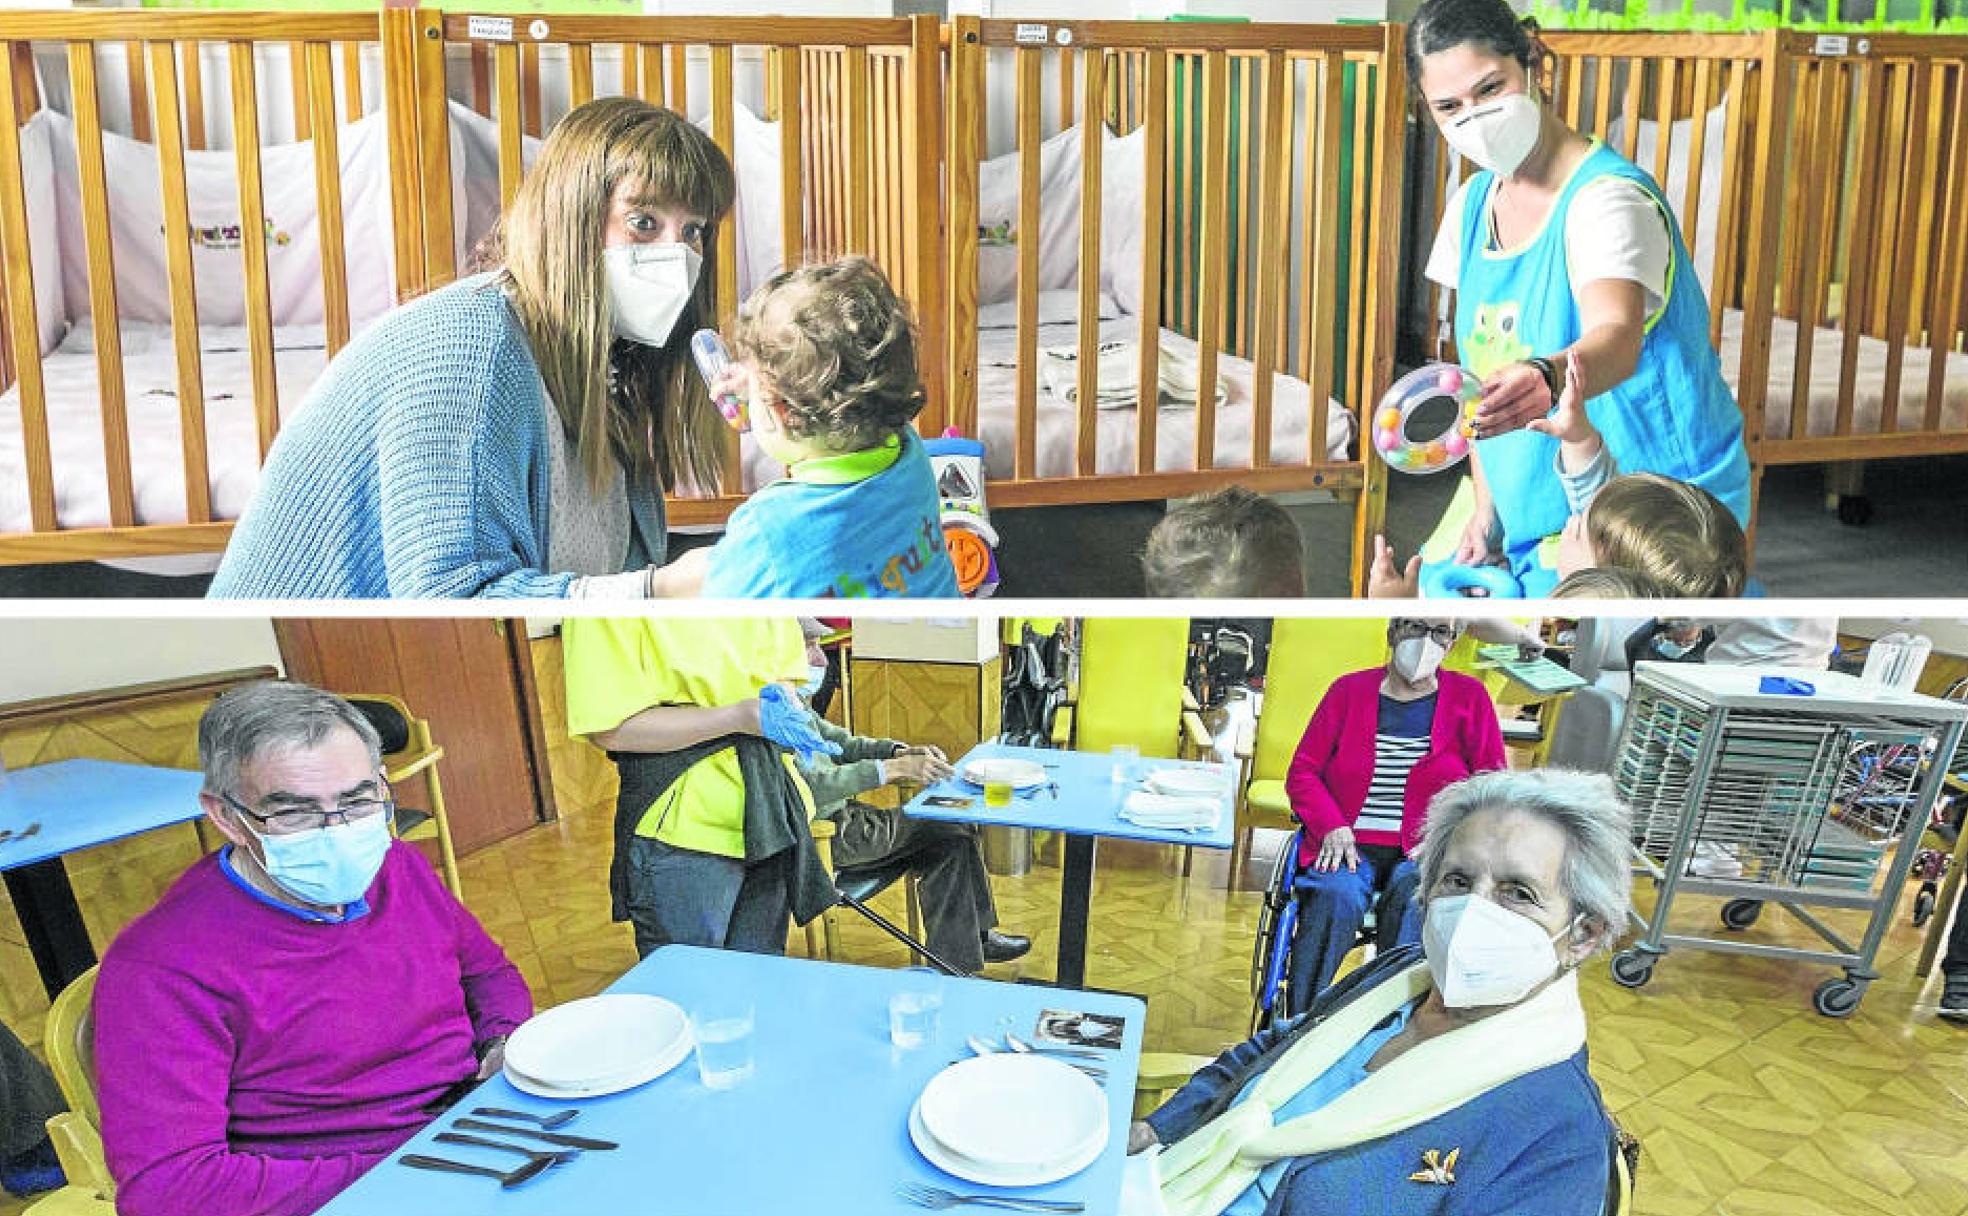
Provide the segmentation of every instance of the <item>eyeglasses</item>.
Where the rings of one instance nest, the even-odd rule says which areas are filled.
[[[297,807],[268,813],[256,812],[228,794],[219,794],[220,799],[233,810],[263,826],[270,834],[279,835],[292,834],[324,828],[333,824],[365,820],[380,814],[393,814],[395,807],[392,789],[386,780],[378,778],[383,797],[350,801],[331,809]]]
[[[1426,636],[1446,649],[1452,646],[1457,639],[1459,631],[1454,625],[1413,620],[1397,620],[1391,623],[1392,632],[1397,640],[1402,640]]]

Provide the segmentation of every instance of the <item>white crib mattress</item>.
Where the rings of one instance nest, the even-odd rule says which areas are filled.
[[[1844,332],[1820,326],[1814,330],[1806,437],[1823,437],[1835,434]],[[1776,317],[1772,330],[1769,389],[1765,411],[1764,438],[1774,440],[1791,437],[1792,380],[1799,328],[1796,322]],[[1884,403],[1888,344],[1873,337],[1859,338],[1851,426],[1854,435],[1878,432]],[[1931,350],[1911,345],[1905,348],[1896,418],[1903,432],[1924,429]],[[1940,427],[1945,430],[1968,429],[1968,355],[1947,354]],[[1724,374],[1733,389],[1737,386],[1742,352],[1743,313],[1729,309],[1724,316],[1720,353]]]
[[[183,457],[174,350],[169,325],[124,320],[121,330],[136,523],[152,525],[186,523]],[[110,513],[103,447],[98,374],[91,328],[78,324],[43,362],[58,523],[66,529],[110,526]],[[240,327],[201,328],[202,369],[213,518],[237,519],[259,480],[259,458],[246,331]],[[19,390],[15,386],[0,395],[0,534],[31,531]],[[282,417],[290,417],[325,366],[325,345],[320,325],[276,328],[276,371]]]

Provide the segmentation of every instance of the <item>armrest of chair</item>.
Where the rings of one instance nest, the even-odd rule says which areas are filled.
[[[1234,750],[1235,756],[1242,761],[1249,761],[1254,759],[1256,723],[1255,719],[1247,719],[1240,724]]]
[[[433,746],[431,749],[400,767],[386,771],[385,776],[393,784],[400,782],[418,774],[429,768],[444,757],[444,750],[442,746]]]
[[[106,1197],[114,1197],[115,1184],[106,1164],[102,1141],[96,1128],[83,1115],[65,1111],[49,1118],[46,1123],[47,1133],[70,1185],[97,1191]]]
[[[1073,735],[1074,715],[1074,704],[1069,701],[1061,704],[1056,708],[1053,719],[1051,741],[1054,747],[1065,748],[1069,746]]]
[[[1134,1117],[1141,1118],[1158,1107],[1166,1097],[1182,1087],[1199,1070],[1212,1062],[1212,1057],[1170,1052],[1144,1052],[1141,1057],[1137,1077]]]
[[[822,863],[831,874],[834,870],[831,842],[837,836],[837,826],[833,820],[815,817],[809,824],[810,834]]]
[[[1182,711],[1200,713],[1201,706],[1188,686],[1184,685],[1181,691],[1181,707]]]
[[[1185,744],[1190,750],[1192,755],[1209,751],[1214,745],[1214,739],[1202,719],[1199,712],[1185,709],[1181,716],[1182,730]]]

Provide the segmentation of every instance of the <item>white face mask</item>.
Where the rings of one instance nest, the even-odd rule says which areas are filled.
[[[1446,653],[1445,649],[1430,636],[1403,639],[1395,644],[1393,655],[1393,665],[1396,672],[1408,683],[1418,683],[1435,675]]]
[[[1542,127],[1542,105],[1527,93],[1513,93],[1464,111],[1442,127],[1445,139],[1459,155],[1496,174],[1508,177],[1519,168],[1537,145]]]
[[[1559,963],[1553,940],[1538,923],[1478,896],[1462,895],[1429,901],[1422,935],[1425,955],[1436,988],[1446,1005],[1453,1008],[1505,1005],[1517,1002],[1556,973]]]
[[[658,243],[607,247],[603,250],[608,309],[615,336],[650,346],[664,346],[690,300],[702,267],[702,257],[690,246],[679,243]]]

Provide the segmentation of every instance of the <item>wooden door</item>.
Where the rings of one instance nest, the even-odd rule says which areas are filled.
[[[276,620],[275,631],[289,678],[343,693],[388,693],[402,698],[416,716],[429,721],[433,738],[446,751],[440,767],[454,844],[461,854],[515,834],[556,815],[530,654],[523,622],[477,618],[320,620]],[[418,806],[422,789],[401,791],[405,805]]]

